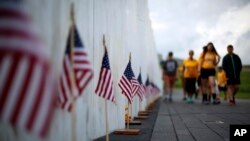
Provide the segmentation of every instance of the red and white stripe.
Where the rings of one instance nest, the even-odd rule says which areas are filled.
[[[143,99],[143,96],[145,92],[144,86],[142,85],[140,85],[139,90],[138,88],[137,94],[139,97],[140,101],[144,100]]]
[[[145,91],[146,89],[145,96],[148,97],[152,95],[152,89],[153,89],[152,85],[148,85],[147,87],[146,85]]]
[[[119,82],[119,84],[118,84],[121,89],[122,89],[122,93],[128,98],[129,103],[132,103],[132,97],[133,97],[132,93],[133,95],[132,90],[132,86],[131,82],[127,79],[125,75],[123,75]]]
[[[73,102],[82,94],[86,86],[93,76],[93,72],[87,57],[87,54],[82,46],[81,48],[76,47],[74,49],[73,61],[71,64],[70,54],[65,54],[64,58],[63,59],[63,67],[62,72],[60,77],[59,88],[59,104],[62,109],[69,111],[71,111]]]
[[[73,64],[74,73],[75,78],[75,82],[77,89],[77,91],[75,97],[76,97],[80,96],[93,76],[93,72],[91,68],[90,62],[88,60],[86,51],[82,48],[75,47],[74,49]]]
[[[107,100],[109,100],[113,102],[115,102],[115,99],[113,91],[113,83],[112,79],[111,70],[106,68],[102,68],[100,74],[96,90],[95,89],[95,93]]]
[[[52,115],[53,106],[55,98],[53,91],[54,81],[51,75],[49,60],[44,53],[44,48],[35,33],[35,32],[31,26],[31,22],[24,10],[18,4],[12,3],[1,3],[0,4],[0,83],[0,117],[1,121],[10,123],[14,126],[27,130],[37,135],[44,136],[48,130],[49,123]]]
[[[133,98],[135,96],[140,86],[140,83],[138,81],[135,77],[132,77],[131,81],[132,87]]]
[[[70,61],[70,59],[69,55],[65,55],[67,56],[64,56],[62,73],[61,73],[59,85],[59,103],[61,107],[62,108],[69,111],[71,110],[73,102],[72,89],[71,87],[74,86],[71,83],[71,78],[73,77],[71,73],[73,72],[72,69]]]

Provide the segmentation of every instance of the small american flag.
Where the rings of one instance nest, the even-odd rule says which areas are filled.
[[[14,2],[2,2],[0,4],[0,83],[0,120],[3,122],[7,122],[14,126],[28,131],[41,137],[45,136],[48,130],[49,124],[51,120],[55,102],[55,94],[53,90],[54,82],[53,76],[50,67],[49,59],[45,52],[45,49],[42,43],[39,39],[31,20],[28,16],[28,13],[24,10],[24,6],[20,3]]]
[[[112,100],[110,101],[115,102],[115,99],[113,91],[113,83],[111,71],[109,61],[108,54],[106,49],[105,47],[105,52],[103,57],[101,69],[97,86],[95,92],[98,95],[102,97],[107,100]]]
[[[151,95],[152,94],[152,90],[153,88],[149,79],[149,77],[147,77],[145,84],[145,91],[146,89],[145,96],[147,97]]]
[[[145,92],[144,86],[142,82],[141,73],[140,71],[138,78],[137,79],[140,85],[140,86],[137,92],[138,95],[141,102],[143,100],[143,96]]]
[[[151,84],[152,88],[151,90],[152,94],[153,95],[158,95],[160,93],[160,89],[152,82]]]
[[[62,108],[66,110],[71,111],[72,105],[75,99],[81,95],[84,89],[93,76],[93,72],[91,68],[90,64],[87,58],[87,54],[81,40],[77,30],[75,26],[70,27],[75,29],[74,30],[74,40],[73,59],[71,62],[71,56],[70,37],[70,33],[68,37],[66,49],[63,60],[63,66],[59,84],[59,103]],[[72,85],[71,82],[72,80],[75,85],[75,87],[71,89]],[[73,72],[73,80],[70,79]]]
[[[123,75],[118,84],[121,89],[123,94],[127,97],[129,102],[132,103],[132,99],[133,97],[136,93],[140,85],[136,78],[135,77],[132,69],[130,60],[129,59],[129,63],[128,63]]]

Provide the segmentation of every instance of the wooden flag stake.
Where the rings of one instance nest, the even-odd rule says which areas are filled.
[[[106,125],[106,141],[109,141],[109,129],[108,116],[107,104],[107,100],[105,100],[105,111]]]
[[[143,101],[140,101],[139,104],[139,111],[141,111],[141,102]],[[140,75],[141,73],[141,66],[140,68]]]
[[[131,101],[130,111],[131,119],[131,123],[132,121],[132,103]]]
[[[129,108],[130,110],[130,104],[128,100],[128,120],[126,123],[126,119],[125,121],[125,125],[127,123],[127,128],[125,129],[119,129],[114,131],[115,134],[119,134],[132,135],[138,135],[140,131],[139,129],[129,129],[130,121],[129,114],[130,116],[129,112],[130,114],[129,110],[130,112]],[[129,57],[129,61],[131,61],[131,53],[130,51]]]
[[[71,123],[72,129],[72,141],[76,141],[76,107],[74,99],[74,90],[75,86],[74,81],[74,72],[72,67],[71,67],[72,69],[70,74],[71,78],[70,81],[71,89],[72,99],[73,97],[72,102],[73,102],[72,107],[72,118],[71,122],[73,123]],[[74,11],[74,5],[72,2],[70,9],[71,7],[70,12],[71,23],[70,32],[70,47],[71,65],[73,64],[74,50],[74,29],[75,31],[74,26],[75,26]]]
[[[130,51],[129,57],[129,61],[131,61],[131,53]]]
[[[130,111],[129,113],[130,110],[129,109],[130,105],[128,101],[128,116],[127,125],[127,129],[129,129],[130,116]]]
[[[106,44],[105,37],[105,33],[103,36],[103,46],[106,52]]]
[[[139,111],[141,111],[141,102],[143,101],[138,100],[140,101],[139,104]]]
[[[128,116],[127,125],[127,129],[129,129],[130,119],[130,104],[128,100]],[[131,61],[131,53],[130,51],[129,57],[129,61]]]
[[[106,98],[105,101],[105,118],[106,132],[106,141],[109,141],[109,128],[108,115],[107,102]],[[105,40],[105,35],[103,35],[103,44],[105,52],[107,51]]]

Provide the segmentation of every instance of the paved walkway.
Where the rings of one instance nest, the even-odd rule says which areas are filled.
[[[212,105],[214,104],[206,105],[202,105],[200,99],[195,100],[195,104],[188,104],[182,101],[181,96],[181,91],[175,91],[174,100],[172,103],[168,102],[161,102],[160,107],[151,138],[151,141],[213,141],[218,141],[229,140],[229,124],[250,124],[250,100],[238,100],[235,106],[230,106],[225,102],[223,102],[219,105]]]
[[[110,134],[110,141],[225,141],[223,140],[229,141],[229,124],[250,124],[250,100],[236,100],[237,104],[234,106],[230,106],[225,102],[223,102],[219,105],[202,105],[200,99],[195,100],[195,103],[191,104],[188,104],[182,101],[182,96],[180,90],[175,90],[172,103],[161,100],[158,101],[148,119],[142,121],[142,125],[136,126],[130,126],[131,128],[140,129],[139,135],[122,135]],[[105,136],[94,140],[95,141],[105,141]]]

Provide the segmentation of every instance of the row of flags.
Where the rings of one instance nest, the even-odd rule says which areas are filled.
[[[61,108],[70,112],[74,102],[84,91],[87,85],[93,77],[93,70],[91,69],[90,62],[87,57],[87,53],[75,25],[72,25],[70,30],[73,31],[73,40],[72,42],[71,32],[68,37],[65,53],[63,57],[62,71],[58,83],[58,91],[54,89],[57,84],[52,74],[50,60],[44,51],[45,49],[42,43],[34,29],[33,24],[27,13],[19,3],[5,1],[0,3],[0,88],[0,120],[9,123],[15,127],[27,130],[42,137],[45,136],[52,118],[54,108],[56,103]],[[127,97],[128,101],[132,103],[134,95],[138,95],[141,102],[144,96],[155,95],[160,92],[159,88],[147,79],[145,84],[142,83],[141,72],[140,73],[137,79],[136,79],[131,66],[131,58],[118,84],[121,89],[123,94]],[[112,74],[107,50],[105,45],[105,52],[102,60],[102,64],[97,85],[95,91],[97,95],[113,102],[115,102]],[[75,45],[72,48],[72,43]]]
[[[74,31],[74,39],[73,37],[74,46],[72,50],[70,47],[70,32],[68,37],[66,49],[63,59],[63,69],[62,73],[60,77],[58,101],[59,106],[63,109],[71,112],[72,108],[72,105],[78,97],[82,94],[84,89],[89,82],[93,76],[93,70],[91,69],[90,62],[87,57],[87,53],[84,46],[82,42],[79,34],[75,25],[73,25]],[[146,85],[143,85],[141,78],[141,71],[137,79],[136,79],[132,69],[131,63],[131,59],[130,59],[122,76],[118,84],[123,93],[127,98],[130,104],[132,103],[134,95],[138,95],[141,101],[143,100],[143,95],[148,96],[151,94],[156,94],[160,92],[158,87],[152,83],[147,78]],[[102,59],[102,64],[100,72],[97,86],[95,92],[97,95],[113,102],[115,102],[112,74],[111,72],[109,59],[107,50],[105,44],[105,50],[104,55]],[[72,82],[73,83],[73,89],[72,86]]]

